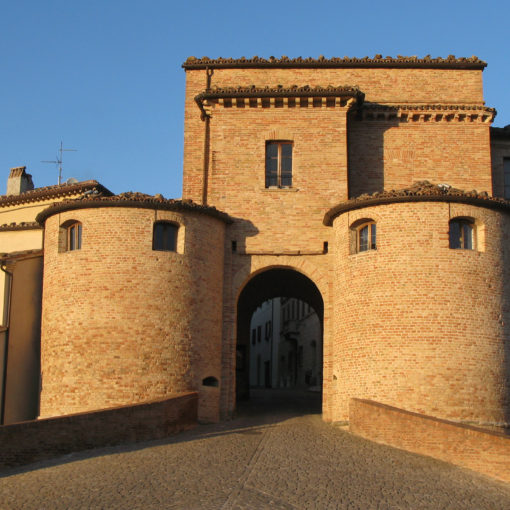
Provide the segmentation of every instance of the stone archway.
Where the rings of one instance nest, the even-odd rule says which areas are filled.
[[[273,267],[258,272],[246,283],[239,295],[237,305],[236,382],[236,401],[248,399],[250,395],[250,355],[252,340],[250,343],[250,321],[255,310],[263,303],[275,298],[295,299],[307,304],[317,315],[320,326],[319,338],[313,339],[313,349],[320,349],[320,371],[322,375],[322,366],[324,303],[322,295],[315,283],[302,273],[294,269],[285,267]],[[273,371],[273,364],[278,362],[271,357],[271,368],[266,367],[269,361],[265,363],[265,369]],[[321,388],[321,381],[318,381],[317,386]]]

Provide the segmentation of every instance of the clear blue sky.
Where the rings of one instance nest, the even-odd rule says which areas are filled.
[[[510,124],[510,59],[509,28],[510,2],[506,0],[451,0],[420,2],[410,0],[364,1],[237,1],[101,0],[0,0],[0,194],[5,192],[5,183],[10,167],[26,165],[37,186],[56,184],[58,173],[54,165],[39,162],[55,158],[61,139],[66,147],[79,150],[64,155],[64,178],[96,179],[116,193],[130,190],[173,197],[181,197],[182,177],[184,72],[180,66],[188,56],[231,57],[271,56],[312,57],[395,55],[467,56],[476,55],[489,63],[483,74],[486,104],[498,109],[495,126]]]

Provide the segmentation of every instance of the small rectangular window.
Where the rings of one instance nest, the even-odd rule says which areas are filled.
[[[458,249],[471,250],[475,249],[475,227],[472,221],[465,219],[454,219],[449,222],[449,245],[451,249]]]
[[[291,141],[272,141],[266,143],[266,155],[265,178],[265,184],[266,188],[272,187],[287,188],[292,186],[292,158],[293,146]]]
[[[177,237],[178,226],[172,223],[164,222],[158,222],[154,224],[153,235],[153,250],[164,251],[176,251]]]

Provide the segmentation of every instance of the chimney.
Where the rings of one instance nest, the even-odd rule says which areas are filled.
[[[7,196],[14,195],[19,195],[27,191],[33,190],[34,186],[31,175],[25,172],[26,168],[24,165],[23,167],[19,167],[11,168],[9,177],[7,183]]]

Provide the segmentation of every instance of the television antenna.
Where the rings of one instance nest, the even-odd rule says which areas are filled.
[[[62,140],[60,144],[60,148],[58,151],[59,154],[56,156],[56,160],[48,161],[50,160],[43,160],[40,162],[48,163],[52,163],[58,165],[59,170],[58,183],[60,186],[62,179],[63,157],[63,152],[77,152],[77,150],[75,149],[69,149],[63,148],[63,144]]]

